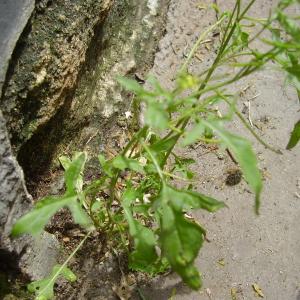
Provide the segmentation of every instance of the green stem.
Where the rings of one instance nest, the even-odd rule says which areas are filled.
[[[260,143],[266,148],[278,154],[282,154],[281,150],[275,148],[269,145],[265,142],[262,139],[251,127],[247,122],[239,111],[235,108],[235,113],[241,121],[243,124],[250,132],[256,139],[259,143]]]
[[[189,64],[195,53],[200,45],[203,41],[206,36],[213,30],[218,26],[225,20],[226,16],[224,15],[220,20],[205,30],[200,36],[197,41],[192,48],[185,62],[181,68],[179,72],[180,74],[186,72],[188,64]]]
[[[141,140],[140,142],[143,147],[150,157],[155,166],[156,169],[163,183],[165,181],[164,177],[163,172],[159,164],[149,147]]]
[[[139,140],[141,137],[145,135],[149,127],[147,126],[145,126],[139,130],[135,135],[127,144],[123,150],[122,153],[122,155],[126,155],[126,154],[133,145],[135,146],[135,142]],[[114,200],[114,192],[115,186],[117,182],[120,175],[120,171],[118,170],[115,175],[111,180],[110,187],[110,197],[108,203],[107,209],[109,216],[110,214],[110,212],[109,212],[111,205]]]
[[[225,32],[223,40],[217,56],[213,64],[206,77],[200,86],[201,87],[197,90],[199,91],[203,90],[206,86],[210,79],[212,75],[218,66],[219,62],[221,59],[227,46],[229,43],[235,31],[237,24],[241,21],[243,17],[248,11],[254,3],[257,0],[252,0],[247,6],[241,14],[242,15],[239,15],[240,5],[240,1],[237,1],[226,29]],[[231,25],[236,9],[237,11],[237,16],[234,23],[233,23],[232,27],[229,32],[227,38],[226,35]]]
[[[112,216],[110,212],[111,206],[114,200],[115,196],[115,187],[121,172],[118,169],[115,174],[113,178],[111,180],[109,188],[110,194],[110,196],[107,202],[106,203],[106,209],[108,216],[110,222],[112,227],[113,227],[114,222]],[[149,127],[147,126],[142,127],[127,144],[123,150],[122,153],[122,155],[126,155],[126,154],[132,146],[135,146],[135,142],[139,140],[141,137],[145,135]]]
[[[216,70],[225,50],[231,39],[233,35],[237,25],[255,2],[257,0],[252,0],[246,7],[243,12],[239,16],[240,8],[240,1],[236,1],[236,3],[225,31],[218,54],[214,61],[205,78],[198,90],[199,96],[203,94],[206,86],[215,70]],[[175,137],[175,141],[173,146],[169,150],[166,154],[163,162],[162,167],[166,164],[168,158],[178,141],[182,134],[183,133],[178,133],[173,137]],[[178,124],[178,128],[180,126],[181,131],[183,132],[189,121],[191,117],[189,116]],[[236,81],[235,77],[229,81],[225,82],[225,84],[217,85],[215,86],[218,88]],[[238,10],[237,16],[233,25],[232,24],[233,18],[236,12]],[[227,33],[231,25],[232,26],[228,34]],[[166,135],[171,136],[173,132]],[[196,47],[193,47],[192,52],[194,48],[197,49]],[[192,56],[195,53],[193,52]]]
[[[56,280],[62,271],[67,265],[69,262],[74,256],[82,246],[87,239],[90,235],[93,232],[91,231],[89,232],[88,232],[81,242],[80,242],[74,250],[60,267],[55,274],[44,288],[40,291],[38,292],[41,294],[51,286]]]
[[[161,172],[166,176],[168,176],[168,177],[176,179],[187,182],[196,182],[176,175],[170,173],[165,171]]]

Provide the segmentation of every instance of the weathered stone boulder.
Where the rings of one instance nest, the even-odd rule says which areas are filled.
[[[79,73],[96,26],[103,21],[112,1],[37,1],[27,0],[19,1],[0,1],[0,22],[1,26],[0,43],[0,136],[0,273],[8,280],[20,275],[35,279],[41,278],[48,274],[57,260],[59,252],[59,242],[50,234],[45,231],[39,239],[34,239],[29,236],[13,239],[9,236],[11,229],[16,220],[32,208],[33,203],[32,198],[27,191],[22,169],[15,156],[22,144],[28,140],[35,131],[52,117],[63,103],[68,92],[74,88]],[[13,140],[14,151],[10,145]]]
[[[151,66],[156,48],[164,30],[164,21],[169,1],[139,0],[119,1],[104,0],[48,1],[38,1],[33,15],[14,52],[4,86],[0,106],[7,121],[7,126],[13,149],[24,171],[27,178],[41,177],[60,153],[80,149],[91,139],[97,144],[93,147],[98,151],[103,142],[102,137],[106,131],[105,126],[129,106],[130,100],[121,90],[116,81],[116,76],[140,73],[143,77]]]
[[[1,1],[0,8],[15,9],[14,14],[8,15],[0,22],[7,25],[0,35],[2,53],[0,67],[0,153],[0,274],[14,270],[33,279],[40,278],[48,274],[60,255],[58,241],[45,231],[40,239],[35,240],[28,236],[14,240],[10,238],[10,231],[14,222],[31,208],[34,202],[26,189],[29,181],[35,180],[35,176],[42,178],[60,153],[70,153],[75,149],[85,150],[96,154],[103,145],[109,130],[123,111],[130,106],[131,96],[120,88],[115,80],[118,75],[128,75],[143,78],[151,67],[156,48],[163,33],[168,0],[56,0],[36,0],[33,8],[34,1],[21,0],[19,1]],[[94,263],[84,263],[88,269],[83,271],[90,275],[84,280],[86,287],[99,280],[98,276],[91,276],[94,272]],[[81,291],[77,285],[71,293],[88,295],[88,290]],[[26,176],[24,180],[23,169]]]
[[[32,198],[28,193],[26,188],[22,170],[15,158],[12,152],[3,116],[0,109],[0,275],[7,276],[6,280],[14,279],[17,276],[27,276],[32,279],[42,278],[49,273],[56,262],[59,252],[59,245],[56,239],[51,235],[45,232],[39,239],[35,240],[27,235],[13,240],[10,236],[11,229],[16,220],[29,210],[32,206]]]
[[[0,188],[0,234],[1,232],[0,241],[0,245],[9,244],[8,239],[13,222],[26,211],[27,211],[31,204],[31,197],[27,192],[23,175],[23,172],[12,153],[11,148],[6,129],[5,121],[0,110]]]
[[[32,206],[32,198],[27,191],[23,174],[23,171],[12,152],[11,146],[6,126],[6,122],[0,109],[0,288],[0,298],[2,299],[6,291],[10,292],[8,286],[18,277],[34,279],[41,278],[48,274],[57,262],[57,257],[59,253],[59,245],[55,237],[45,232],[37,241],[28,236],[12,239],[10,235],[11,229],[16,220],[29,210]],[[31,16],[34,6],[34,1],[26,0],[20,1],[1,1],[0,6],[0,21],[1,25],[0,40],[0,97],[10,59],[18,39]]]
[[[0,1],[0,24],[1,28],[0,35],[0,98],[2,91],[2,87],[4,83],[11,56],[17,42],[33,11],[35,0],[20,0],[18,1]]]
[[[87,50],[90,46],[94,33],[95,27],[101,23],[109,10],[112,0],[82,0],[68,1],[64,0],[54,1],[49,0],[45,1],[38,1],[33,15],[15,50],[3,89],[3,94],[0,104],[3,113],[7,121],[8,130],[14,147],[18,150],[38,129],[49,121],[72,94],[80,71],[86,57]]]

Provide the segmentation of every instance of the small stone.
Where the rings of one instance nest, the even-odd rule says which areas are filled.
[[[217,152],[216,154],[218,159],[220,160],[224,160],[224,155],[221,153]]]
[[[241,170],[237,169],[232,169],[227,172],[228,174],[226,180],[226,185],[231,186],[232,186],[236,185],[240,183],[242,178],[242,174]]]
[[[135,284],[136,283],[136,279],[134,275],[133,274],[129,274],[127,277],[127,282],[129,286],[131,286]]]
[[[58,19],[61,21],[65,21],[66,20],[66,16],[61,14],[58,16]]]

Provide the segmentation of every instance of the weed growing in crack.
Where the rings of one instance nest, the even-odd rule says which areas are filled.
[[[199,251],[205,240],[205,229],[187,215],[191,210],[198,209],[214,212],[226,206],[224,202],[195,191],[189,165],[195,162],[191,159],[179,157],[174,151],[176,144],[184,147],[199,142],[219,145],[228,151],[238,163],[244,177],[255,195],[255,212],[259,214],[260,196],[262,189],[262,179],[254,152],[249,141],[228,131],[225,125],[236,115],[259,142],[271,151],[281,153],[267,144],[258,136],[239,111],[236,104],[238,96],[229,92],[230,85],[239,81],[243,78],[258,71],[272,61],[287,73],[287,80],[294,86],[300,95],[300,30],[297,22],[299,16],[288,16],[285,9],[292,4],[298,5],[300,1],[282,0],[274,12],[268,19],[257,19],[249,16],[248,12],[256,1],[252,0],[245,5],[241,0],[237,0],[232,11],[221,14],[218,21],[203,33],[193,47],[187,59],[178,74],[175,88],[171,90],[164,89],[154,77],[148,80],[152,87],[148,90],[132,79],[118,78],[119,83],[127,90],[134,93],[137,104],[144,103],[146,108],[144,114],[145,125],[136,132],[121,153],[110,160],[100,153],[99,162],[103,171],[102,176],[90,183],[85,183],[82,176],[87,158],[87,153],[76,153],[72,159],[61,157],[60,161],[65,170],[66,193],[61,196],[50,196],[38,201],[33,210],[16,222],[12,232],[15,236],[26,233],[39,235],[49,220],[60,208],[67,207],[71,212],[75,222],[86,228],[89,233],[62,266],[56,266],[48,278],[29,284],[29,290],[37,294],[37,299],[49,299],[53,297],[53,284],[60,275],[72,281],[76,276],[66,267],[69,260],[94,230],[107,235],[108,239],[118,238],[121,249],[128,251],[130,269],[149,273],[153,275],[164,272],[170,268],[179,274],[184,282],[193,289],[199,289],[201,285],[201,277],[194,263]],[[198,75],[190,74],[188,68],[191,60],[204,39],[218,29],[220,42],[216,56],[211,66]],[[300,136],[299,121],[293,131],[287,149],[297,146]],[[235,72],[225,76],[219,76],[217,81],[214,76],[225,65],[235,66]],[[252,42],[259,39],[270,46],[264,53],[252,47]],[[222,103],[228,107],[226,113],[221,115],[215,105]],[[254,36],[250,36],[246,29],[250,26],[260,27]],[[182,180],[182,188],[175,187],[172,183],[172,179]],[[264,31],[271,31],[272,38],[268,39],[261,37]]]

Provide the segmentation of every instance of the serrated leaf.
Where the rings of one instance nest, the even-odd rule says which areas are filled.
[[[152,231],[146,227],[135,221],[136,233],[134,237],[135,244],[134,242],[135,247],[134,251],[130,254],[129,259],[129,267],[134,270],[138,270],[144,272],[151,273],[155,272],[155,262],[159,259],[155,251],[155,240],[154,235]]]
[[[148,101],[147,106],[144,117],[145,117],[145,123],[151,127],[153,128],[160,129],[162,130],[168,128],[169,116],[166,110],[162,104],[162,103],[157,102],[153,101],[152,102]]]
[[[214,212],[226,206],[224,202],[219,201],[213,198],[197,192],[189,190],[178,190],[173,187],[169,186],[165,186],[163,190],[163,198],[169,200],[172,205],[177,211],[181,211],[187,209],[200,209],[198,208],[204,209],[210,212]]]
[[[129,207],[125,205],[123,205],[125,216],[129,225],[129,234],[133,237],[134,241],[134,251],[130,254],[129,261],[129,267],[134,270],[137,270],[145,272],[153,272],[153,268],[155,263],[158,259],[158,257],[155,250],[156,240],[155,236],[152,230],[144,226],[134,219],[132,215],[131,211]]]
[[[185,219],[181,212],[176,211],[166,203],[166,199],[163,199],[162,212],[162,228],[160,236],[160,241],[163,255],[167,258],[173,270],[177,272],[182,278],[185,283],[194,289],[199,289],[201,286],[200,274],[193,264],[203,243],[204,239],[203,236],[204,232],[198,224],[191,222]]]
[[[75,222],[80,225],[85,226],[86,226],[92,223],[89,217],[82,207],[80,203],[77,201],[72,202],[74,203],[69,203],[68,206],[71,212]]]
[[[177,141],[177,137],[176,136],[174,137],[175,136],[165,139],[161,139],[151,145],[150,149],[155,152],[167,152],[174,146]]]
[[[295,147],[299,141],[300,139],[300,119],[295,125],[293,130],[291,134],[289,142],[286,148],[289,150]]]
[[[135,80],[124,77],[118,77],[117,80],[126,90],[133,92],[137,94],[142,93],[144,90],[142,86]]]
[[[172,172],[174,173],[179,172],[181,175],[182,176],[190,180],[195,176],[194,172],[189,169],[188,166],[196,162],[194,161],[196,160],[189,158],[185,158],[175,155],[175,159],[174,166]]]
[[[27,286],[29,292],[37,294],[36,295],[36,299],[39,300],[46,300],[53,299],[54,297],[54,285],[57,279],[62,276],[63,277],[70,282],[73,282],[77,280],[76,276],[70,269],[66,267],[62,267],[61,265],[58,265],[54,266],[50,276],[47,277],[41,280],[35,281],[31,283]]]
[[[252,189],[255,193],[256,197],[255,205],[256,211],[258,214],[260,203],[260,196],[262,189],[262,178],[259,170],[257,164],[257,160],[255,155],[252,149],[251,143],[247,140],[243,138],[233,134],[225,130],[217,120],[206,121],[202,120],[205,125],[210,128],[218,135],[222,142],[233,154],[235,158],[238,162],[242,170],[246,180]]]
[[[99,162],[104,172],[110,177],[114,176],[112,175],[114,174],[112,168],[113,170],[111,163],[110,165],[110,161],[107,161],[104,156],[105,155],[99,154],[98,157]]]
[[[185,132],[184,138],[183,141],[183,146],[191,145],[192,144],[198,141],[203,135],[205,131],[205,125],[204,127],[202,123],[196,123],[192,129]]]
[[[175,162],[181,165],[187,166],[195,163],[196,162],[195,160],[191,158],[183,157],[176,156],[175,160],[177,161]]]
[[[87,157],[86,153],[85,152],[81,152],[76,154],[67,168],[65,172],[65,176],[66,192],[71,194],[77,192],[81,192],[83,183],[82,174]]]
[[[58,197],[47,197],[38,203],[34,209],[30,212],[22,217],[17,221],[13,227],[12,232],[12,236],[17,236],[26,233],[33,234],[31,235],[35,236],[39,235],[42,231],[44,227],[48,222],[51,217],[60,209],[65,206],[70,202],[76,201],[77,197],[75,195],[68,197],[64,198]]]
[[[176,157],[175,159],[175,165],[174,163],[173,173],[179,172],[181,175],[182,176],[190,180],[194,178],[195,174],[193,171],[191,171],[187,166],[190,164],[181,163],[184,161],[178,161]],[[194,160],[193,163],[195,162]]]
[[[119,155],[113,159],[112,164],[114,167],[120,170],[122,170],[129,169],[137,172],[144,173],[144,169],[143,168],[137,160],[127,158],[121,155]]]

